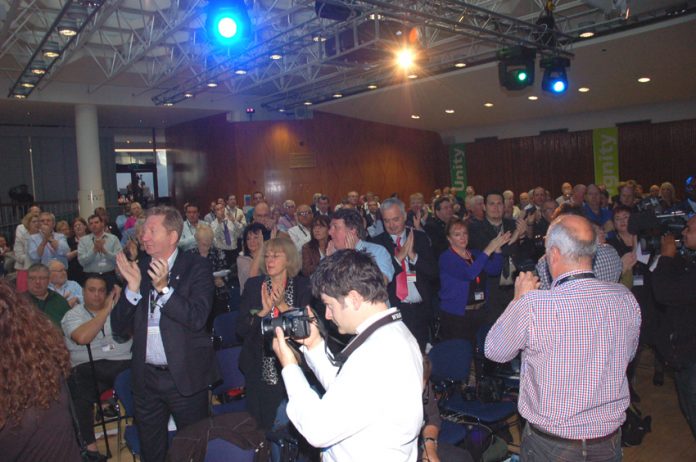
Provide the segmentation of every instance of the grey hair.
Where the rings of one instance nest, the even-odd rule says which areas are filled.
[[[405,205],[400,199],[396,198],[388,198],[383,201],[380,206],[380,209],[383,215],[386,210],[392,207],[397,206],[402,214],[402,215],[406,216]]]
[[[564,224],[564,216],[561,216],[552,222],[547,233],[545,246],[547,253],[554,247],[558,249],[561,255],[568,260],[576,262],[584,258],[594,259],[597,249],[597,234],[594,228],[590,227],[592,229],[591,240],[581,240],[571,229]]]

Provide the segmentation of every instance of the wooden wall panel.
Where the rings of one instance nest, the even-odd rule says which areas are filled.
[[[235,192],[239,198],[256,190],[263,191],[270,202],[279,203],[290,197],[300,203],[311,201],[313,192],[322,192],[329,195],[335,205],[349,190],[355,189],[363,193],[370,190],[384,197],[394,192],[405,198],[414,191],[422,191],[428,198],[432,191],[449,181],[447,154],[440,137],[437,133],[378,124],[329,114],[315,113],[314,119],[282,122],[248,122],[227,123],[222,115],[177,126],[167,130],[167,147],[174,150],[170,160],[174,165],[173,183],[178,205],[192,198],[202,204],[216,197]],[[317,167],[309,168],[291,168],[291,154],[313,154]]]
[[[592,158],[592,141],[591,132],[574,132],[499,140],[488,140],[467,144],[465,148],[469,183],[474,186],[478,193],[482,194],[489,190],[501,190],[510,189],[517,193],[528,190],[537,185],[541,185],[555,193],[563,182],[570,178],[575,182],[590,182],[593,175]]]
[[[511,189],[517,193],[530,189],[536,185],[541,185],[550,190],[555,198],[560,192],[560,186],[565,181],[588,184],[594,181],[592,130],[579,132],[547,134],[531,137],[497,140],[482,140],[465,146],[469,181],[480,193],[494,189]],[[621,179],[635,179],[647,189],[651,184],[672,181],[677,188],[678,194],[683,198],[683,181],[687,176],[696,174],[696,119],[655,124],[645,123],[619,126],[619,170]]]

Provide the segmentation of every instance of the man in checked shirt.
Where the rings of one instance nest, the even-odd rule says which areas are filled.
[[[519,412],[528,421],[522,436],[521,455],[522,461],[618,461],[622,458],[620,429],[630,400],[626,369],[637,348],[641,320],[639,305],[629,290],[619,284],[601,281],[593,276],[592,263],[597,247],[595,231],[587,219],[572,215],[558,217],[551,225],[546,238],[546,253],[553,282],[550,290],[538,290],[539,280],[530,273],[521,273],[515,284],[515,297],[489,332],[485,345],[485,356],[497,362],[510,362],[521,350],[522,354]]]

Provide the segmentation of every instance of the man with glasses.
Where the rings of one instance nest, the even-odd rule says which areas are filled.
[[[28,270],[28,293],[30,298],[37,308],[44,313],[59,327],[64,316],[70,309],[68,302],[60,295],[48,288],[50,273],[48,267],[40,263],[34,263]]]
[[[305,243],[309,242],[311,239],[311,224],[314,217],[311,209],[309,205],[303,204],[297,208],[296,216],[297,224],[289,229],[288,233],[300,254]]]
[[[83,303],[83,294],[82,287],[76,282],[68,279],[66,267],[59,260],[55,260],[49,263],[50,279],[49,288],[65,298],[71,308]]]

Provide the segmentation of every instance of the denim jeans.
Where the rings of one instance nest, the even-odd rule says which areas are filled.
[[[521,447],[521,462],[544,462],[548,461],[565,462],[613,462],[622,460],[621,435],[620,430],[612,437],[603,441],[586,443],[576,442],[564,442],[552,439],[534,430],[527,424],[524,428]]]
[[[696,437],[696,363],[693,363],[675,371],[675,382],[678,394],[680,407],[688,422],[695,439]]]

